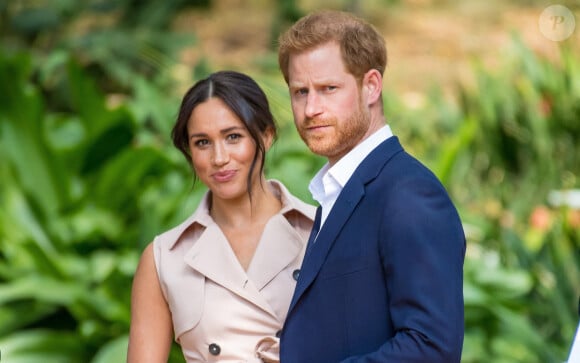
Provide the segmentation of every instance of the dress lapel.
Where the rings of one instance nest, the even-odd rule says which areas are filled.
[[[261,290],[282,271],[298,258],[303,249],[303,243],[300,236],[297,232],[283,215],[279,214],[271,218],[266,225],[257,248],[247,271],[248,275],[253,282],[258,290]]]
[[[275,313],[241,266],[230,246],[225,236],[216,224],[210,224],[201,235],[197,241],[186,254],[184,258],[185,263],[195,270],[202,274],[213,281],[276,317]]]

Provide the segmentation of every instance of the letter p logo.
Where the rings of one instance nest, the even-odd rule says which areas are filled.
[[[544,9],[539,18],[539,27],[542,34],[547,38],[553,41],[561,41],[566,39],[571,36],[575,28],[575,20],[574,15],[567,7],[560,5],[551,5]]]

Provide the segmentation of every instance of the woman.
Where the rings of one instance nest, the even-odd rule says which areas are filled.
[[[314,217],[314,208],[296,198],[278,181],[266,181],[263,170],[265,154],[276,138],[276,127],[265,95],[255,81],[244,74],[222,70],[197,83],[184,95],[176,123],[172,132],[173,143],[185,156],[192,166],[196,175],[209,189],[196,211],[180,225],[158,236],[144,250],[134,278],[132,294],[132,313],[128,355],[128,362],[166,362],[173,337],[181,345],[186,362],[278,362],[278,333],[282,327],[290,302]]]

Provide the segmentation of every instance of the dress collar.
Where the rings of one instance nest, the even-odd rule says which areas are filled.
[[[203,197],[198,207],[194,213],[183,222],[177,226],[166,232],[166,236],[171,240],[170,247],[172,249],[180,239],[181,235],[193,224],[198,224],[205,228],[215,223],[209,212],[209,206],[211,194],[208,190]],[[278,214],[288,216],[291,212],[295,211],[301,214],[307,218],[313,221],[315,216],[315,209],[310,205],[304,202],[291,194],[285,186],[278,180],[272,179],[267,181],[268,184],[282,203],[282,207]]]

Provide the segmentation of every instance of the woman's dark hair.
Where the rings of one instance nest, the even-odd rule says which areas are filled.
[[[268,101],[266,96],[260,87],[250,76],[234,71],[221,71],[210,74],[207,78],[198,81],[189,89],[183,97],[176,122],[172,130],[171,137],[176,148],[184,155],[188,162],[193,165],[189,148],[188,123],[193,110],[200,104],[212,98],[218,98],[223,101],[230,110],[242,121],[256,145],[256,152],[250,168],[247,183],[248,194],[251,194],[252,175],[259,157],[260,159],[260,175],[263,170],[265,159],[265,146],[262,137],[269,128],[275,141],[277,133],[276,125],[270,110]]]

